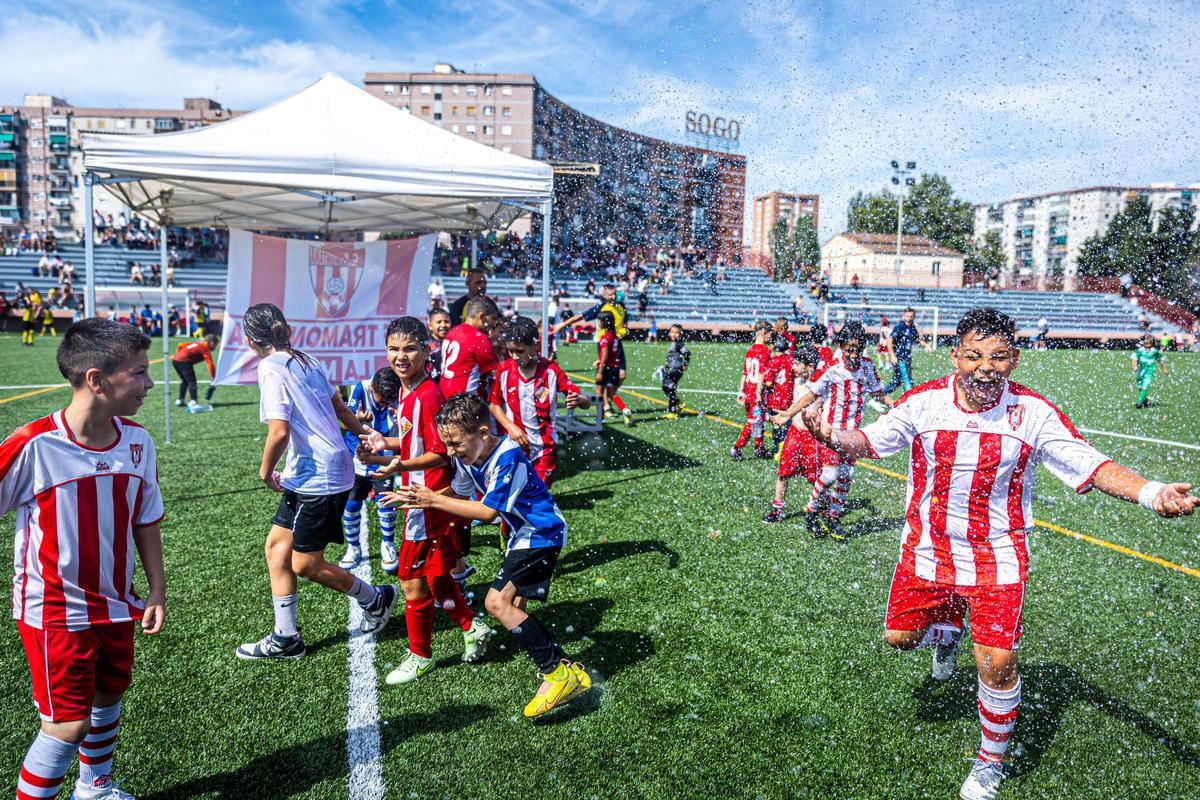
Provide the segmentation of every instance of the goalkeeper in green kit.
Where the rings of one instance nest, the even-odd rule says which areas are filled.
[[[1148,406],[1148,395],[1156,373],[1156,368],[1161,368],[1163,374],[1168,374],[1167,366],[1164,360],[1162,350],[1157,347],[1152,336],[1146,333],[1142,338],[1139,346],[1131,356],[1136,376],[1136,382],[1139,393],[1134,408],[1144,408]]]

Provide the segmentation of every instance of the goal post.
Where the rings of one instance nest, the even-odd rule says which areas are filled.
[[[889,328],[899,322],[904,311],[911,308],[915,315],[915,323],[922,335],[923,339],[927,339],[936,351],[938,344],[938,338],[940,319],[940,308],[936,305],[882,304],[851,304],[830,302],[823,306],[823,322],[827,328],[831,321],[835,328],[840,328],[846,321],[860,321],[870,334],[876,334],[885,317]]]
[[[558,322],[562,317],[564,309],[572,315],[583,312],[603,301],[593,298],[582,298],[568,297],[557,299],[557,305],[558,319],[551,320],[552,324]],[[540,322],[541,317],[542,301],[540,296],[527,297],[523,296],[513,298],[513,309],[519,315],[528,317]]]

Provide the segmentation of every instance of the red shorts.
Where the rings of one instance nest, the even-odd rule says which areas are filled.
[[[121,696],[130,686],[134,656],[134,622],[100,624],[81,631],[51,629],[37,629],[17,620],[17,625],[28,663],[35,702],[43,720],[57,723],[76,721],[90,718],[96,691]]]
[[[905,570],[897,564],[889,593],[885,624],[887,629],[911,631],[924,630],[934,623],[948,622],[960,625],[968,611],[971,619],[971,636],[975,644],[1007,650],[1017,650],[1021,633],[1025,583],[1019,583],[985,586],[961,586],[937,583],[920,578]]]
[[[431,578],[450,574],[458,561],[461,551],[458,531],[452,526],[442,534],[415,541],[404,538],[398,553],[398,580],[405,580],[422,577]]]
[[[809,483],[815,483],[820,472],[820,445],[808,431],[799,429],[794,424],[790,424],[780,451],[778,476],[782,478],[791,478],[801,474]]]
[[[557,466],[557,459],[556,448],[552,447],[547,447],[542,450],[540,455],[532,461],[535,472],[549,490],[553,481],[553,474]]]

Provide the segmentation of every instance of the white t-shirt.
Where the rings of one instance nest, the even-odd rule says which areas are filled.
[[[353,458],[343,442],[341,430],[331,402],[334,390],[323,367],[315,360],[309,364],[284,352],[277,352],[260,361],[258,368],[258,381],[260,389],[260,421],[264,423],[272,419],[288,421],[290,428],[289,447],[281,481],[284,488],[297,493],[317,495],[331,495],[350,489],[354,481]]]

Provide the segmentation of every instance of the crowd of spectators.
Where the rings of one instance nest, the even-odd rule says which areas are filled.
[[[13,256],[25,253],[47,253],[52,254],[58,252],[58,243],[54,231],[46,229],[39,229],[31,230],[26,226],[18,232],[0,233],[0,250],[6,256]]]

